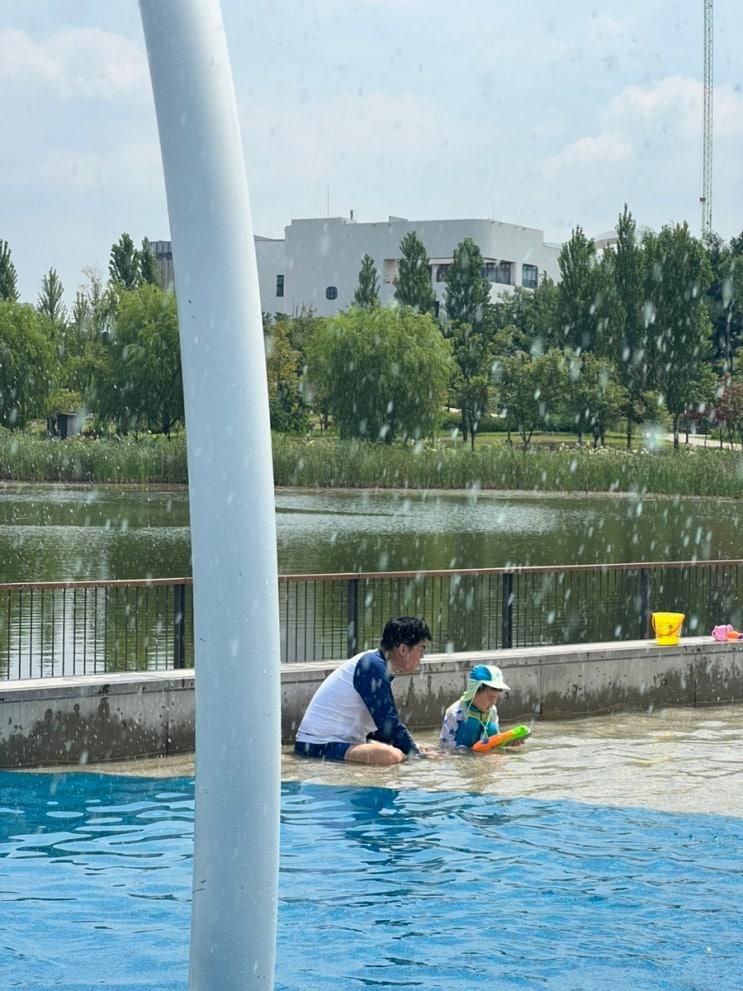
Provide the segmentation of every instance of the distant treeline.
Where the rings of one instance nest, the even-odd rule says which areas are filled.
[[[725,244],[717,235],[700,242],[684,224],[641,233],[626,206],[618,219],[616,241],[601,253],[578,226],[559,254],[560,282],[544,279],[533,289],[517,287],[491,302],[489,274],[477,245],[470,238],[453,247],[441,307],[433,289],[426,247],[414,232],[403,238],[392,306],[380,306],[378,273],[371,257],[363,257],[353,306],[333,318],[316,318],[313,313],[263,315],[272,428],[283,434],[330,430],[345,440],[361,439],[388,446],[432,438],[452,423],[445,410],[456,410],[456,429],[473,450],[479,432],[497,423],[525,449],[536,430],[564,430],[602,445],[607,429],[623,422],[629,449],[635,424],[651,421],[672,428],[677,444],[680,429],[691,423],[717,430],[730,443],[743,441],[743,366],[738,357],[743,338],[743,235]],[[19,302],[9,245],[0,241],[0,425],[15,431],[43,418],[51,436],[59,431],[59,414],[85,411],[88,432],[103,435],[169,434],[184,421],[176,299],[157,285],[154,261],[145,241],[140,251],[125,233],[112,248],[107,281],[89,269],[69,314],[63,305],[63,289],[54,268],[46,274],[35,306]]]
[[[471,446],[489,417],[496,416],[527,447],[535,430],[566,430],[602,445],[607,429],[623,421],[628,449],[632,446],[634,424],[650,421],[672,428],[677,447],[680,428],[691,423],[720,430],[729,442],[743,442],[743,366],[738,357],[743,338],[743,234],[725,245],[718,236],[697,240],[685,224],[641,233],[626,206],[617,221],[616,242],[600,253],[579,226],[559,252],[560,282],[544,278],[534,290],[518,287],[490,302],[490,285],[479,249],[469,238],[455,247],[440,308],[432,290],[426,248],[413,232],[404,238],[393,306],[380,308],[378,275],[371,257],[363,257],[354,307],[334,318],[317,319],[307,312],[293,318],[278,314],[266,321],[272,347],[268,361],[273,422],[279,429],[301,431],[315,418],[322,425],[334,424],[341,436],[383,441],[423,438],[435,429],[442,403],[458,410],[459,429]]]

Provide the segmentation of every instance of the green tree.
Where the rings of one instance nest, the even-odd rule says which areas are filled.
[[[412,231],[405,235],[400,244],[401,257],[399,264],[399,274],[395,281],[395,298],[400,306],[407,306],[421,313],[434,314],[436,309],[436,297],[431,280],[430,260],[423,243],[416,233]]]
[[[0,239],[0,300],[7,300],[11,302],[17,302],[18,298],[17,285],[17,272],[11,258],[11,254],[8,242]]]
[[[593,241],[585,235],[581,227],[577,225],[570,239],[562,246],[558,259],[561,277],[558,287],[557,318],[562,339],[561,345],[576,352],[587,350],[597,351],[601,350],[600,329],[601,297],[602,279]]]
[[[492,316],[489,302],[490,284],[482,275],[483,265],[480,250],[471,238],[466,238],[454,249],[452,262],[447,275],[445,298],[447,320],[444,326],[445,334],[451,338],[455,369],[452,379],[452,397],[462,416],[462,436],[465,443],[469,440],[473,449],[479,422],[489,406],[489,385],[492,357],[490,351],[490,334],[492,327]]]
[[[154,255],[150,248],[150,243],[146,237],[142,243],[142,247],[139,253],[140,279],[140,284],[146,284],[159,285],[159,279]]]
[[[553,346],[562,347],[563,339],[558,333],[558,286],[548,276],[544,275],[534,290],[518,286],[510,293],[500,298],[493,304],[492,311],[495,331],[498,332],[507,327],[515,327],[523,334],[528,342],[528,349],[537,354],[547,350]]]
[[[54,379],[50,384],[50,388],[59,388],[64,380],[64,363],[67,331],[66,316],[66,309],[63,302],[64,291],[62,283],[55,269],[51,268],[43,277],[41,290],[38,297],[36,309],[38,316],[38,328],[49,340],[53,348],[57,359],[54,366]]]
[[[732,449],[736,435],[741,445],[741,449],[743,452],[743,383],[727,376],[716,404],[716,418],[720,431],[720,446],[722,447],[723,435],[727,434],[728,440]]]
[[[98,271],[93,268],[85,268],[85,281],[76,294],[69,321],[64,325],[61,351],[60,387],[72,390],[81,394],[84,406],[97,414],[99,428],[105,418],[104,411],[112,406],[107,397],[112,378],[110,344],[110,332],[116,304],[116,293],[107,290]]]
[[[105,394],[108,414],[115,418],[121,430],[152,428],[167,434],[184,418],[183,391],[176,306],[174,295],[149,284],[122,293],[114,320],[110,344],[111,383]]]
[[[388,442],[423,437],[432,432],[443,405],[451,369],[449,348],[432,317],[404,308],[397,310],[378,307],[372,310],[353,308],[330,319],[318,321],[307,347],[308,377],[312,387],[326,397],[330,411],[341,436]]]
[[[290,318],[283,314],[276,314],[276,320],[283,320],[288,323],[290,344],[302,357],[306,343],[309,338],[318,319],[311,307],[303,307],[299,312]]]
[[[66,317],[66,309],[63,302],[64,288],[56,270],[52,267],[43,277],[41,290],[38,297],[37,306],[38,313],[56,327],[64,324]]]
[[[10,301],[0,301],[0,425],[8,427],[24,427],[31,418],[42,413],[44,409],[44,403],[50,391],[55,370],[55,354],[50,340],[40,329],[38,315],[32,306]]]
[[[648,387],[649,378],[648,357],[648,332],[645,314],[645,286],[643,250],[636,231],[636,223],[626,204],[617,221],[617,247],[604,255],[606,316],[605,352],[614,362],[619,381],[625,391],[626,445],[631,450],[633,423],[637,416],[642,397]]]
[[[451,335],[452,353],[455,363],[451,386],[453,404],[461,411],[463,441],[469,440],[473,451],[480,421],[488,410],[490,399],[490,373],[491,357],[488,339],[482,331],[476,331],[468,324],[457,324]]]
[[[141,263],[140,254],[135,247],[132,238],[128,233],[124,233],[111,248],[109,264],[109,276],[112,284],[121,290],[131,290],[137,288],[141,279]]]
[[[684,415],[685,443],[689,444],[689,436],[692,422],[708,416],[713,409],[720,394],[720,380],[713,367],[706,362],[700,365],[698,377],[691,383],[688,402]]]
[[[380,305],[379,290],[379,280],[377,270],[373,260],[369,255],[365,254],[362,259],[361,269],[359,273],[359,282],[353,298],[354,305],[365,310],[370,310]]]
[[[291,322],[286,317],[272,323],[270,327],[267,351],[267,372],[271,426],[275,430],[283,432],[298,432],[306,430],[308,425],[307,411],[302,398],[301,389],[301,356],[299,351],[292,346],[291,335]]]
[[[717,234],[704,235],[703,241],[712,273],[712,280],[707,293],[708,304],[712,327],[713,358],[723,374],[729,374],[735,370],[736,352],[743,342],[743,235],[732,239],[727,246]]]
[[[86,325],[89,319],[90,310],[87,298],[83,291],[79,290],[75,296],[71,312],[70,325],[82,337]]]
[[[567,358],[567,378],[562,407],[573,414],[579,441],[582,441],[583,434],[589,432],[593,435],[594,447],[604,443],[605,433],[609,426],[617,421],[626,407],[627,394],[625,388],[617,382],[616,368],[610,360],[596,355],[591,352],[584,352],[579,355],[569,352]]]
[[[553,348],[542,354],[532,355],[520,350],[496,360],[492,369],[498,388],[499,404],[508,421],[509,427],[520,432],[524,449],[528,447],[535,430],[548,424],[549,418],[559,409],[564,392],[566,376],[564,356],[558,349]]]
[[[679,422],[698,394],[704,366],[711,351],[711,325],[705,294],[712,279],[710,264],[702,244],[689,233],[688,224],[665,226],[659,234],[647,234],[643,242],[646,261],[646,311],[651,325],[648,344],[655,380],[672,420],[675,448],[679,443]]]
[[[454,249],[452,262],[447,275],[445,297],[445,307],[448,321],[453,324],[468,324],[476,332],[481,329],[486,316],[490,293],[490,282],[482,275],[483,263],[480,249],[471,238],[466,238]]]

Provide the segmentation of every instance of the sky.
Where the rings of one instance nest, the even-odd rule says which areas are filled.
[[[700,229],[703,26],[703,0],[520,0],[447,0],[223,0],[222,6],[239,110],[255,233],[278,238],[293,218],[353,215],[360,221],[383,221],[391,214],[411,219],[488,218],[542,229],[547,242],[563,242],[577,224],[593,236],[611,230],[626,201],[641,227],[687,221],[695,233]],[[138,4],[133,0],[0,0],[0,104],[4,118],[0,151],[0,238],[9,242],[23,300],[36,302],[43,275],[53,266],[64,282],[68,304],[91,267],[106,275],[111,245],[126,231],[137,241],[170,237],[156,123]],[[743,6],[733,0],[715,3],[713,227],[726,239],[743,231],[743,99],[739,51],[743,28]]]

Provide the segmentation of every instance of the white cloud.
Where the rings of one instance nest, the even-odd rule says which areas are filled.
[[[35,40],[27,31],[0,29],[0,80],[15,80],[25,84],[35,81],[44,84],[61,99],[84,98],[111,99],[125,94],[146,92],[149,79],[145,53],[134,43],[120,35],[92,28],[58,32],[42,40]]]
[[[697,79],[671,74],[648,85],[627,85],[599,111],[597,132],[577,137],[552,155],[543,158],[536,169],[539,188],[544,191],[542,212],[571,227],[577,222],[589,230],[607,229],[626,201],[641,223],[654,227],[686,219],[696,226],[701,180],[702,83]],[[735,176],[743,149],[743,98],[736,88],[723,84],[714,91],[713,225],[727,238],[738,231],[740,211],[739,182]]]
[[[618,132],[600,134],[595,137],[583,137],[566,146],[557,155],[549,157],[545,162],[544,169],[545,173],[553,175],[562,168],[581,164],[594,165],[617,162],[628,159],[632,153],[631,145],[626,135]]]
[[[738,87],[726,86],[715,87],[713,113],[715,137],[722,139],[729,137],[740,137],[743,133],[743,98]]]
[[[614,99],[602,116],[604,126],[622,127],[628,131],[649,125],[672,130],[684,136],[700,134],[701,120],[702,87],[699,80],[686,77],[673,76],[667,77],[648,87],[630,86]]]
[[[702,85],[699,80],[687,77],[669,76],[649,86],[629,85],[601,112],[599,134],[578,138],[544,161],[544,173],[552,175],[561,168],[575,165],[620,162],[643,157],[651,150],[663,160],[670,153],[695,154],[701,139],[702,105]],[[719,141],[743,135],[743,97],[729,86],[720,86],[714,90],[714,138]]]
[[[43,48],[39,45],[25,32],[16,30],[2,29],[0,33],[0,78],[37,77],[52,81],[58,81],[58,69]]]

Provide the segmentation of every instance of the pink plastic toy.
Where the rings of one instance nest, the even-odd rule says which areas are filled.
[[[737,639],[738,635],[731,624],[726,624],[724,625],[718,625],[713,628],[711,634],[716,641],[724,641],[730,639]],[[735,636],[731,638],[730,634],[735,634]]]

